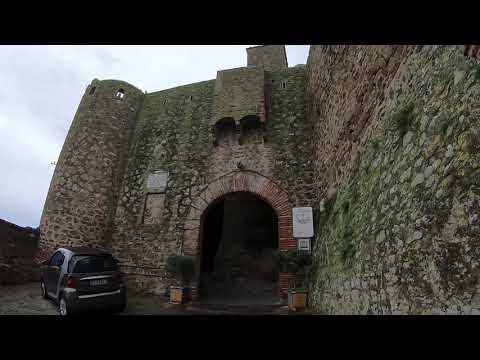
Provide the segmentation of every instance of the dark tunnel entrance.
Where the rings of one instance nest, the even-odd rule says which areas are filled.
[[[234,192],[226,195],[212,204],[205,214],[202,222],[200,295],[202,303],[228,303],[259,304],[272,303],[278,301],[278,273],[274,263],[275,255],[278,249],[278,219],[272,207],[253,194],[246,192]]]

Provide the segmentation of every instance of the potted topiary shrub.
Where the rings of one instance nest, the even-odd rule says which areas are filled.
[[[184,291],[186,287],[185,285],[189,283],[193,276],[195,271],[195,261],[193,257],[187,256],[178,255],[174,255],[167,258],[167,263],[166,270],[175,278],[177,285],[170,286],[170,303],[175,304],[181,304],[185,301]]]
[[[296,255],[296,251],[288,250],[290,251],[280,251],[277,256],[276,261],[277,268],[279,275],[279,289],[281,297],[286,298],[288,293],[288,289],[294,286],[295,279],[298,268],[296,263],[294,259]]]
[[[294,264],[295,272],[295,279],[290,283],[291,285],[288,290],[288,303],[289,309],[293,311],[302,310],[306,307],[307,303],[309,278],[311,262],[311,255],[307,252],[301,251],[297,251],[292,257],[292,261],[295,265]]]

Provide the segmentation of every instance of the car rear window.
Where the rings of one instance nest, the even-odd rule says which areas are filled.
[[[90,273],[110,271],[117,271],[118,269],[117,264],[114,258],[110,255],[84,255],[80,256],[73,256],[70,263],[70,272],[75,273]]]

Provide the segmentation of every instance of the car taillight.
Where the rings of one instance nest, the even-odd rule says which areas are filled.
[[[74,279],[71,275],[67,274],[65,274],[65,287],[68,288],[75,288],[76,285]]]

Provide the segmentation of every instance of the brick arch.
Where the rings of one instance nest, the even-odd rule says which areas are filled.
[[[199,254],[199,248],[201,221],[206,209],[219,198],[229,193],[242,191],[249,192],[257,196],[271,206],[275,212],[278,218],[278,222],[279,250],[296,249],[296,243],[293,238],[292,210],[287,193],[277,184],[271,180],[257,173],[249,171],[236,171],[219,178],[207,185],[205,189],[199,193],[191,206],[190,211],[185,222],[183,238],[181,251],[183,255],[196,256]]]

